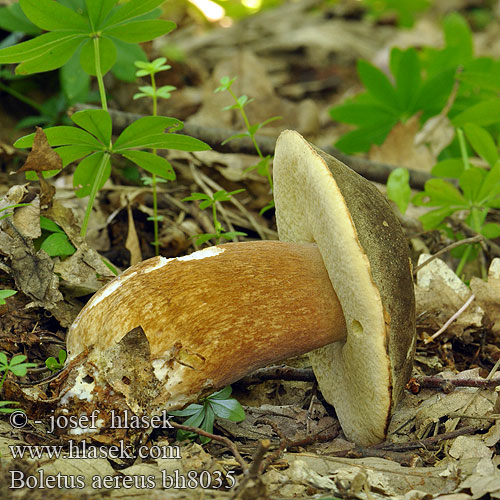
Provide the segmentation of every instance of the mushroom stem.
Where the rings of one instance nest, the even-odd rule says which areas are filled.
[[[185,257],[170,259],[156,257],[135,265],[98,292],[84,308],[69,330],[67,344],[70,360],[90,346],[103,351],[121,340],[125,334],[141,325],[150,344],[152,361],[156,376],[173,399],[192,400],[191,395],[222,387],[267,364],[307,352],[345,338],[346,330],[343,313],[316,245],[266,241],[244,243],[232,243],[205,249]],[[172,400],[167,407],[178,406]]]

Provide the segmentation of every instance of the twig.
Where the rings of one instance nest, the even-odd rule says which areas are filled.
[[[228,448],[235,458],[244,473],[248,473],[249,468],[248,465],[242,457],[238,450],[236,446],[231,440],[226,437],[207,432],[201,429],[196,427],[188,426],[171,421],[171,425],[176,428],[182,430],[195,433],[199,435],[203,436],[222,443]]]
[[[412,449],[423,448],[439,443],[439,442],[455,438],[461,435],[471,434],[477,431],[477,427],[470,426],[468,427],[464,427],[460,429],[419,440],[405,443],[382,443],[373,447],[373,448],[393,451],[404,451]]]
[[[489,388],[495,387],[500,385],[500,378],[492,379],[448,379],[438,376],[422,376],[414,379],[411,381],[417,384],[418,388],[436,388],[441,389],[445,392],[450,392],[456,387],[466,387]]]
[[[441,255],[455,248],[465,244],[469,244],[479,242],[485,239],[482,235],[476,235],[476,236],[457,241],[451,244],[446,246],[431,256],[426,260],[422,263],[414,268],[414,274],[415,274],[428,264],[437,258]]]
[[[462,306],[459,310],[455,312],[441,328],[430,337],[424,340],[424,344],[428,344],[434,340],[446,330],[450,324],[458,318],[466,309],[472,302],[476,298],[473,293]]]
[[[212,127],[205,127],[186,123],[181,132],[204,141],[210,145],[214,150],[222,152],[255,154],[255,148],[251,140],[246,138],[236,141],[231,141],[222,146],[221,142],[239,131]],[[346,164],[361,175],[370,180],[381,183],[386,183],[388,176],[397,166],[371,161],[365,158],[346,155],[337,149],[330,146],[323,146],[322,149]],[[130,113],[109,109],[113,122],[113,129],[115,133],[120,133],[129,125],[136,120],[143,117],[142,115]],[[416,189],[423,189],[426,181],[433,177],[426,172],[408,169],[410,176],[410,186]],[[264,156],[274,154],[276,138],[257,135],[256,140]],[[97,107],[84,104],[76,104],[72,110],[76,111],[86,109],[97,109]]]

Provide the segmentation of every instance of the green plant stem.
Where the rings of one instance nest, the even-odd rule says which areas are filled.
[[[0,382],[0,392],[2,391],[3,385],[6,378],[9,370],[7,368],[4,372],[3,376]]]
[[[93,205],[98,191],[103,178],[104,172],[108,161],[110,157],[110,153],[105,153],[102,159],[97,172],[94,182],[92,183],[91,190],[89,197],[89,200],[87,205],[83,223],[81,229],[81,236],[85,238],[90,217]]]
[[[42,112],[42,107],[37,103],[33,100],[27,97],[0,81],[0,90],[3,90],[22,102],[23,102],[36,110],[41,114]]]
[[[100,54],[99,47],[99,36],[94,36],[93,40],[95,56],[96,78],[97,78],[101,102],[102,109],[106,111],[108,110],[107,103],[105,88],[101,68]]]
[[[464,169],[466,170],[470,168],[469,155],[468,157],[467,150],[464,135],[462,129],[458,128],[457,131],[457,135],[459,142],[462,160],[464,165]]]
[[[456,271],[457,277],[461,277],[462,272],[466,262],[469,256],[472,249],[472,245],[470,245],[466,247],[466,248],[457,267]]]
[[[157,178],[155,173],[152,173],[152,190],[153,194],[154,232],[154,241],[155,255],[159,255],[159,236],[158,213],[157,190]],[[151,80],[153,91],[153,116],[157,116],[157,102],[156,85],[155,78],[154,74],[151,74]],[[157,149],[153,149],[153,154],[157,155]]]
[[[240,106],[239,109],[250,137],[258,155],[261,159],[261,160],[265,158],[255,138],[255,134],[250,133],[251,126],[248,118],[244,108]],[[270,174],[269,169],[266,169],[266,175],[272,192],[273,190],[273,183],[272,178]],[[238,99],[234,92],[228,87],[228,91],[238,105]]]
[[[214,226],[216,233],[216,244],[219,244],[220,240],[220,235],[221,233],[219,223],[217,219],[216,208],[216,203],[214,199],[212,206],[212,213]]]

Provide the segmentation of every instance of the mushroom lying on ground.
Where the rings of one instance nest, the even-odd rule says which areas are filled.
[[[63,405],[88,407],[93,398],[99,407],[116,404],[121,393],[132,411],[152,412],[161,409],[178,409],[264,365],[317,349],[312,353],[313,367],[325,400],[334,405],[346,437],[361,445],[371,445],[384,439],[391,414],[409,376],[415,347],[413,286],[406,242],[402,231],[386,200],[371,183],[343,164],[311,145],[294,131],[285,131],[278,140],[274,165],[276,216],[281,242],[248,242],[211,247],[177,259],[154,258],[133,266],[94,295],[75,320],[66,338],[72,372],[62,397]],[[135,358],[120,362],[122,344],[136,349]],[[144,335],[128,333],[141,326]]]

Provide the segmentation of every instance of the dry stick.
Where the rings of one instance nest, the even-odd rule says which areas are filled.
[[[451,316],[441,328],[430,337],[424,340],[424,344],[428,344],[434,340],[446,330],[451,324],[453,322],[461,315],[472,302],[476,298],[473,293],[462,306],[462,307]]]
[[[419,440],[405,443],[382,443],[374,446],[373,448],[394,451],[405,451],[418,448],[425,448],[443,441],[455,438],[462,435],[471,434],[477,431],[477,427],[470,426],[468,427],[464,427],[460,429]]]
[[[485,239],[482,235],[476,235],[476,236],[458,241],[455,242],[446,246],[431,256],[421,264],[415,267],[413,271],[415,274],[428,264],[441,255],[455,248],[465,244],[469,244],[479,242]]]
[[[206,437],[222,443],[229,449],[235,458],[244,473],[248,473],[249,469],[248,465],[243,458],[239,452],[235,444],[231,440],[226,437],[213,434],[205,431],[199,428],[176,423],[177,422],[170,422],[172,426],[178,429],[198,434],[198,435]]]
[[[244,138],[237,141],[231,141],[223,146],[220,143],[232,135],[239,133],[238,131],[213,127],[206,127],[195,125],[191,123],[186,123],[181,133],[200,139],[209,144],[214,150],[222,152],[255,154],[255,148],[250,138]],[[398,166],[371,161],[365,158],[346,155],[337,149],[330,146],[323,146],[323,150],[339,159],[361,175],[370,180],[385,184],[389,175]],[[130,113],[109,109],[113,122],[114,133],[121,133],[128,125],[145,115]],[[426,181],[433,177],[426,172],[408,169],[410,176],[410,186],[416,189],[423,189]],[[257,135],[256,140],[264,156],[273,155],[276,139],[264,136]],[[73,107],[74,111],[89,109],[99,109],[95,106],[78,104]]]
[[[488,388],[492,388],[500,385],[500,378],[492,379],[448,379],[438,376],[422,376],[415,379],[416,382],[420,388],[436,388],[441,389],[445,392],[449,392],[456,387],[467,387]]]

